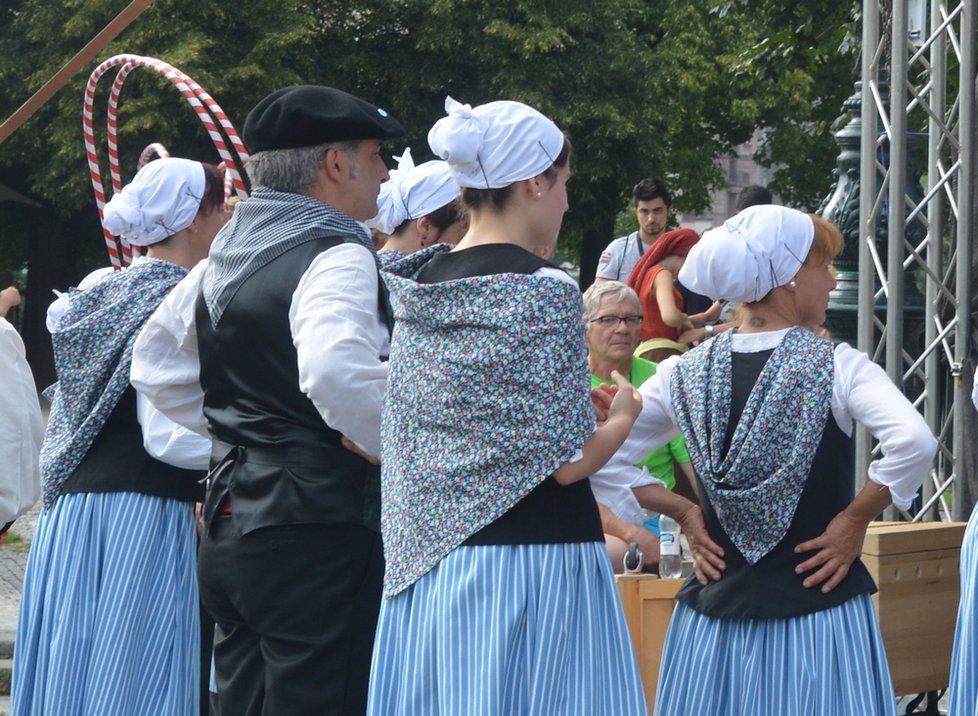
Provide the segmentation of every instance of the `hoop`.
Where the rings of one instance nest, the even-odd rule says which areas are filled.
[[[180,92],[197,114],[212,140],[226,170],[225,203],[229,202],[232,187],[240,199],[246,199],[248,194],[239,169],[244,167],[248,154],[235,129],[216,101],[198,84],[183,72],[161,60],[135,55],[124,54],[114,56],[103,62],[92,72],[85,89],[83,101],[83,133],[88,164],[100,220],[106,201],[95,143],[93,122],[95,92],[99,79],[111,69],[121,65],[111,88],[108,103],[107,139],[111,181],[114,192],[120,191],[122,186],[117,137],[117,118],[119,97],[126,78],[136,68],[145,67],[165,76]],[[107,251],[114,268],[119,269],[129,265],[132,259],[132,247],[121,237],[117,238],[103,228]],[[228,148],[230,142],[234,155]]]

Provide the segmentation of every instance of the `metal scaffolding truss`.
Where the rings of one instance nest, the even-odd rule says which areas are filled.
[[[919,408],[941,443],[936,462],[922,492],[923,506],[914,519],[964,520],[973,507],[962,489],[961,460],[965,443],[963,411],[972,410],[970,397],[962,387],[961,371],[970,351],[970,313],[975,178],[975,60],[977,0],[923,0],[913,8],[907,0],[863,0],[863,17],[861,177],[878,177],[878,181],[860,181],[860,220],[858,347],[884,364],[889,376]],[[875,448],[868,433],[861,429],[856,435],[857,475],[864,477]],[[908,175],[916,161],[924,173],[921,196],[915,201],[907,190]],[[911,145],[926,137],[926,164]],[[906,307],[911,296],[923,298],[911,312]]]

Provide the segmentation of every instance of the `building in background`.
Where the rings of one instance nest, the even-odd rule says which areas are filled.
[[[728,218],[735,213],[734,208],[738,194],[743,187],[753,184],[767,186],[774,173],[769,169],[758,165],[753,158],[759,147],[761,133],[758,129],[749,141],[736,147],[733,154],[720,162],[724,166],[727,183],[726,187],[714,192],[711,211],[700,214],[683,214],[679,219],[679,225],[696,230],[699,234],[712,227],[720,225]]]

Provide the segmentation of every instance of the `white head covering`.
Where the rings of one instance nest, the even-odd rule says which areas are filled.
[[[797,210],[775,205],[761,205],[747,208],[729,219],[722,226],[707,230],[689,253],[678,275],[679,281],[690,290],[713,299],[722,299],[734,302],[753,302],[759,300],[772,290],[790,281],[802,267],[814,239],[814,224],[808,215]]]
[[[132,245],[147,246],[161,241],[190,226],[199,211],[205,188],[205,174],[203,166],[199,162],[178,158],[160,158],[149,163],[139,170],[131,182],[113,196],[103,209],[103,226],[114,235],[123,237]]]
[[[428,134],[429,144],[435,155],[447,161],[458,184],[462,187],[485,189],[506,187],[516,182],[537,176],[553,165],[564,145],[564,136],[556,125],[542,114],[528,106],[515,101],[495,101],[473,108],[446,97],[445,108],[449,115],[437,121]]]
[[[374,218],[367,221],[367,225],[389,235],[405,221],[423,217],[449,204],[459,196],[459,189],[446,162],[439,160],[427,161],[416,167],[408,147],[400,157],[395,157],[398,161],[398,167],[390,172],[390,179],[381,185],[378,200],[379,212]]]

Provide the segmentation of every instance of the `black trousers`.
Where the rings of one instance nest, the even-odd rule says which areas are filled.
[[[237,538],[231,534],[230,517],[216,517],[209,536],[202,542],[198,564],[201,599],[217,624],[214,649],[219,708],[222,716],[358,716],[365,713],[370,660],[380,601],[384,566],[380,535],[361,526],[313,524],[267,527]]]

